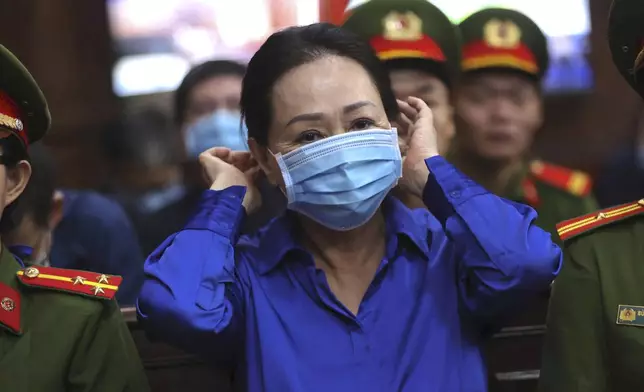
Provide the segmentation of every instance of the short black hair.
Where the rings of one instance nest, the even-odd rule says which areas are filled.
[[[238,76],[242,79],[246,72],[246,66],[237,62],[229,60],[212,60],[203,63],[192,68],[186,75],[177,89],[174,95],[174,120],[176,125],[181,125],[185,121],[187,108],[190,94],[194,88],[203,82],[214,77],[229,75]]]
[[[329,55],[341,56],[355,61],[363,67],[372,79],[380,95],[387,116],[391,121],[398,116],[398,106],[392,90],[388,73],[369,44],[353,33],[349,31],[328,23],[318,23],[305,26],[293,27],[282,30],[271,35],[250,60],[243,82],[241,98],[241,110],[247,126],[249,138],[253,138],[261,145],[266,145],[268,132],[272,117],[271,92],[277,80],[290,70]]]
[[[32,173],[28,183],[23,192],[18,198],[5,209],[0,220],[0,233],[4,235],[8,233],[20,225],[26,216],[30,216],[38,227],[45,228],[49,225],[49,220],[53,206],[53,196],[56,188],[55,169],[54,161],[50,153],[45,146],[40,143],[37,143],[29,147],[29,158],[32,168]],[[8,170],[14,169],[18,162],[23,159],[13,161],[6,165]]]

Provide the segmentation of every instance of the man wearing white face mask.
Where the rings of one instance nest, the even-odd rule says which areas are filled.
[[[166,237],[179,230],[192,212],[207,184],[203,182],[202,171],[198,166],[196,158],[202,152],[214,146],[223,146],[236,150],[248,151],[246,133],[241,121],[239,106],[242,79],[246,68],[241,64],[225,60],[215,60],[198,65],[187,73],[174,95],[174,124],[166,124],[162,121],[130,121],[122,132],[124,141],[111,141],[121,155],[125,141],[134,155],[144,155],[136,159],[145,171],[137,172],[130,167],[121,170],[132,184],[141,186],[145,181],[150,184],[142,191],[136,188],[134,197],[127,195],[119,198],[127,208],[135,224],[144,253],[148,253],[155,249]],[[281,193],[264,182],[260,187],[265,205],[246,221],[243,232],[253,232],[282,210],[285,203]],[[181,139],[185,142],[185,151],[179,151]],[[144,154],[145,150],[159,150]],[[110,132],[110,138],[114,137],[115,132]]]
[[[188,159],[196,164],[199,154],[215,146],[228,148],[234,151],[248,151],[248,133],[245,123],[241,120],[240,103],[242,80],[247,68],[239,63],[227,60],[212,60],[194,67],[185,77],[175,94],[174,101],[175,123],[181,129]],[[254,232],[285,209],[285,199],[279,190],[269,184],[264,178],[260,177],[258,184],[262,199],[262,207],[247,219],[242,229],[244,233]],[[197,173],[198,181],[202,180],[201,175],[202,171],[199,166],[192,170],[190,162],[186,182],[191,183],[191,171]],[[208,185],[199,182],[199,192]]]
[[[200,153],[211,146],[225,146],[235,151],[247,151],[248,149],[246,142],[247,136],[247,131],[240,117],[238,112],[225,109],[219,109],[214,112],[202,118],[188,128],[185,134],[186,153],[190,159],[194,159],[198,157]]]
[[[185,144],[186,152],[188,159],[196,159],[200,153],[214,146],[224,146],[234,150],[248,151],[246,142],[247,134],[239,112],[239,104],[242,82],[246,67],[236,62],[225,60],[214,60],[206,62],[195,67],[188,73],[175,93],[174,103],[175,123],[181,129]]]

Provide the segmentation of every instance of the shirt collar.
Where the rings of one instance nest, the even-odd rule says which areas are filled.
[[[13,286],[17,280],[16,277],[16,272],[20,269],[24,267],[21,262],[15,257],[7,247],[0,245],[0,283],[4,283],[8,285]]]
[[[291,252],[295,251],[306,252],[299,244],[297,237],[297,226],[293,212],[289,212],[274,220],[258,233],[257,257],[259,264],[259,274],[266,274],[276,267]],[[398,240],[401,236],[410,241],[425,260],[429,260],[429,245],[430,237],[427,223],[418,218],[419,216],[426,217],[425,213],[418,215],[393,196],[388,196],[383,203],[383,210],[387,227],[387,235],[386,242],[390,240],[390,234],[395,233]],[[395,243],[397,248],[403,247],[406,242],[396,241]]]

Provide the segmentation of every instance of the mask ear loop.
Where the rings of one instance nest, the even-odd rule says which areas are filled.
[[[288,205],[292,204],[295,197],[293,186],[293,182],[292,178],[284,161],[283,156],[281,153],[274,154],[268,147],[267,150],[270,153],[277,163],[279,168],[285,185],[285,189],[283,189],[278,185],[277,187],[287,199]]]

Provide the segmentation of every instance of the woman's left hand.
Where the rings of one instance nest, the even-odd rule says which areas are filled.
[[[406,101],[398,100],[400,112],[400,117],[397,122],[404,134],[408,135],[406,153],[403,157],[403,176],[399,183],[400,187],[405,191],[422,198],[422,195],[429,173],[424,161],[428,158],[439,155],[438,150],[437,134],[433,124],[433,116],[431,110],[423,100],[413,97],[409,97]]]

